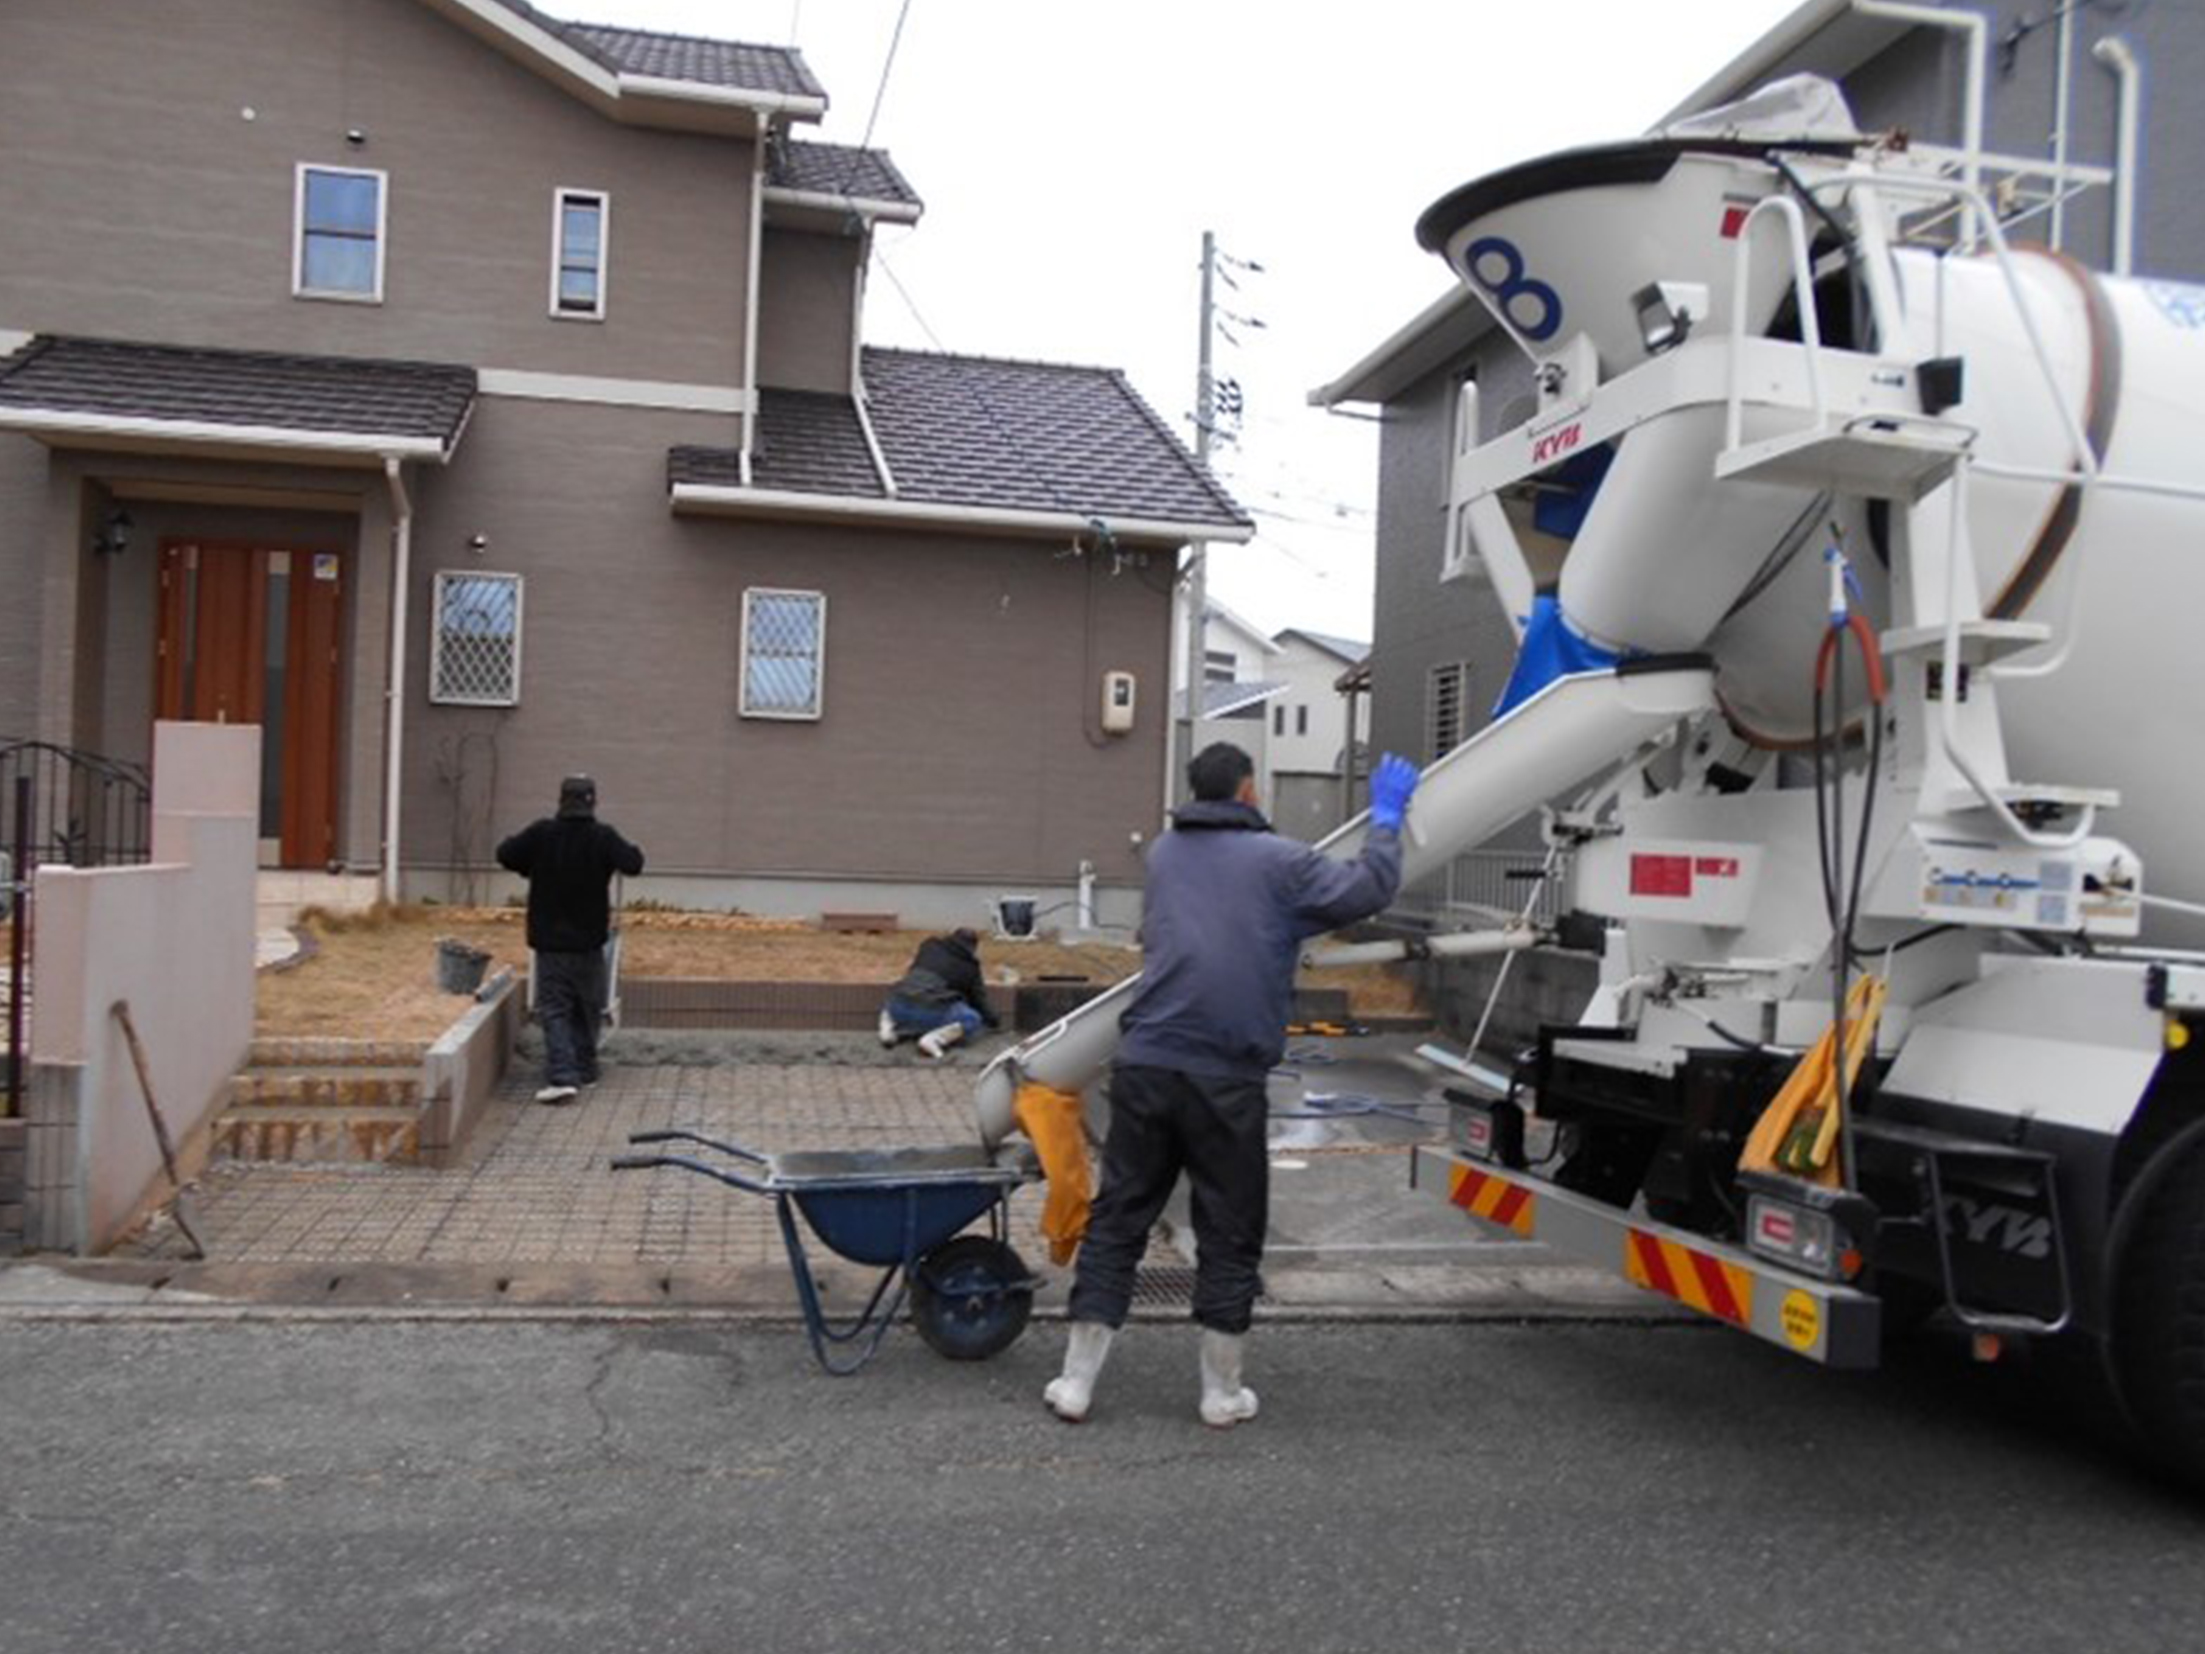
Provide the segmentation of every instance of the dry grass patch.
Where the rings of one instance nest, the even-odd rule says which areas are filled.
[[[434,1039],[462,1014],[468,1001],[436,987],[436,943],[446,936],[489,952],[492,972],[503,965],[524,973],[529,959],[520,909],[399,906],[341,915],[312,910],[300,921],[311,941],[312,955],[288,969],[261,972],[258,983],[258,1031],[264,1036]],[[901,975],[926,932],[829,933],[803,921],[649,909],[624,914],[623,971],[631,977],[888,984]],[[1132,948],[1100,943],[982,940],[980,956],[990,984],[1058,977],[1111,984],[1139,968],[1139,953]],[[1307,986],[1346,988],[1357,1015],[1402,1015],[1417,1009],[1409,976],[1377,966],[1302,973]]]

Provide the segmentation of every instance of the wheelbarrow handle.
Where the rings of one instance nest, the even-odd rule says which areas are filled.
[[[613,1157],[608,1164],[614,1171],[670,1167],[689,1170],[746,1191],[769,1196],[777,1192],[765,1184],[748,1177],[688,1156],[674,1155],[628,1155]]]
[[[632,1144],[640,1144],[675,1141],[691,1142],[723,1152],[760,1165],[768,1164],[766,1157],[739,1145],[712,1138],[685,1129],[671,1128],[631,1132],[627,1140]]]

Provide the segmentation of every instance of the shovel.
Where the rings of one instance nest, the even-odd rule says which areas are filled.
[[[153,1091],[146,1055],[132,1019],[127,1001],[117,1001],[111,1007],[111,1013],[121,1025],[172,1193],[171,1215],[191,1249],[190,1258],[202,1261],[208,1255],[194,1225],[191,1192],[185,1188],[178,1174],[173,1144]]]

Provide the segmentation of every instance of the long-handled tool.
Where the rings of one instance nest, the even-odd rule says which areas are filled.
[[[141,1092],[172,1192],[171,1211],[178,1228],[191,1248],[190,1256],[195,1260],[204,1259],[207,1255],[188,1210],[190,1194],[179,1177],[172,1140],[155,1097],[146,1056],[132,1019],[127,1001],[117,1001],[111,1007],[111,1013],[120,1024],[128,1046]]]

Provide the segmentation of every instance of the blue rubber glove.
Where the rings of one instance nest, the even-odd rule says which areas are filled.
[[[1370,823],[1374,827],[1399,831],[1403,824],[1407,807],[1420,779],[1420,771],[1411,761],[1389,752],[1383,756],[1372,775],[1370,783]]]

